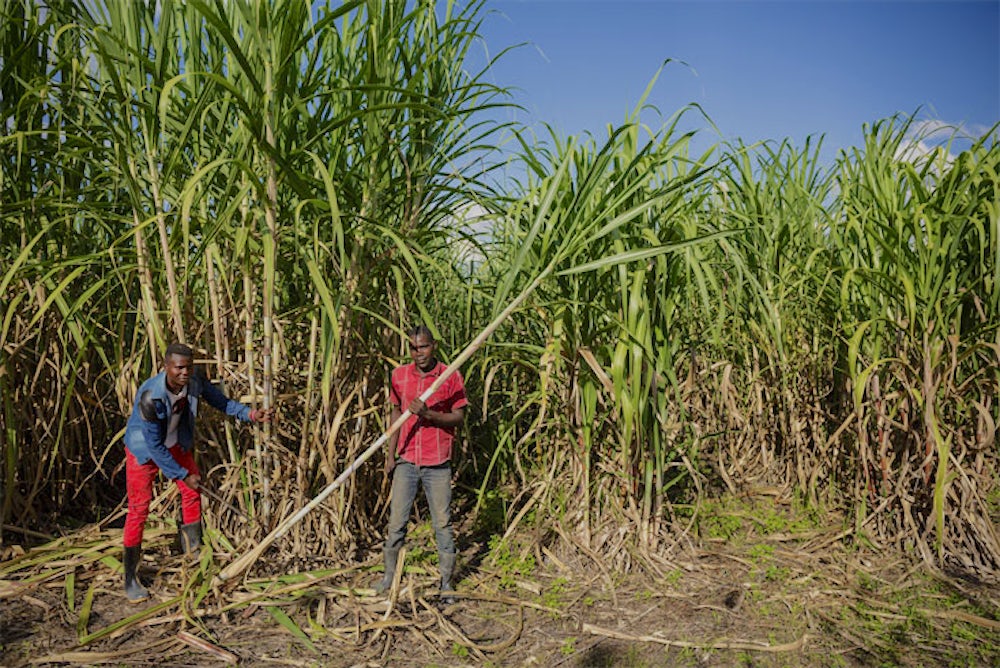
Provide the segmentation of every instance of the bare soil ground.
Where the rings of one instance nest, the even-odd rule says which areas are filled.
[[[411,536],[411,556],[394,596],[377,596],[369,588],[378,575],[379,557],[332,571],[313,570],[297,585],[285,580],[262,598],[268,578],[254,578],[246,590],[182,592],[193,568],[163,546],[143,565],[155,596],[143,604],[128,604],[111,550],[45,562],[41,554],[33,567],[8,546],[0,567],[0,664],[11,667],[32,665],[209,666],[236,662],[245,666],[728,666],[1000,666],[1000,587],[967,574],[939,572],[913,562],[908,556],[861,548],[840,525],[795,532],[784,526],[745,522],[666,554],[644,554],[630,549],[605,559],[562,541],[542,548],[537,541],[467,545],[462,556],[458,601],[446,606],[438,600],[428,535]],[[144,619],[114,627],[140,612],[149,612]]]

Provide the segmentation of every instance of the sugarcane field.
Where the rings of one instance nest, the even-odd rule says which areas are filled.
[[[697,104],[650,112],[647,95],[678,63],[666,62],[599,134],[538,133],[519,124],[511,89],[489,69],[512,45],[479,46],[490,0],[206,0],[142,2],[0,0],[0,666],[528,666],[852,667],[1000,665],[1000,451],[1000,123],[972,137],[948,128],[932,143],[916,114],[870,119],[860,144],[824,161],[821,138],[705,141],[713,121]]]

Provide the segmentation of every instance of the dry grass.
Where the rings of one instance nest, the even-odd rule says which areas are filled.
[[[90,528],[24,553],[8,546],[3,557],[0,620],[5,631],[0,662],[8,666],[75,664],[198,665],[383,666],[477,665],[510,666],[754,666],[995,665],[1000,658],[1000,586],[936,571],[904,555],[867,550],[834,514],[799,518],[769,498],[719,500],[715,515],[721,521],[683,548],[645,557],[646,568],[610,569],[579,549],[540,525],[526,526],[503,541],[466,540],[458,603],[442,607],[436,599],[432,538],[425,525],[414,528],[406,568],[389,597],[377,597],[368,586],[377,577],[378,555],[361,562],[304,561],[286,553],[269,553],[268,568],[274,575],[251,578],[232,589],[209,590],[204,586],[216,565],[200,568],[171,553],[170,531],[152,531],[144,569],[154,580],[155,600],[135,606],[124,601],[117,564],[120,531]],[[726,537],[711,535],[728,527]]]

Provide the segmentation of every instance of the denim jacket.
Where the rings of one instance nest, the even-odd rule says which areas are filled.
[[[174,459],[165,445],[172,405],[168,394],[164,371],[143,382],[138,390],[131,414],[127,423],[124,441],[126,446],[140,464],[144,464],[151,460],[156,464],[167,478],[173,480],[186,478],[189,472]],[[189,379],[187,392],[188,408],[182,415],[177,429],[178,445],[187,452],[193,447],[194,425],[198,410],[199,399],[203,399],[211,406],[244,422],[250,422],[251,409],[240,402],[230,399],[217,389],[200,373],[193,373]]]

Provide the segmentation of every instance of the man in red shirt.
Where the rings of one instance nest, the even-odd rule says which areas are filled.
[[[387,440],[386,474],[392,476],[389,526],[384,546],[385,573],[383,579],[374,587],[379,594],[391,587],[400,549],[406,537],[408,523],[418,484],[422,484],[429,507],[437,545],[442,597],[446,603],[454,599],[445,594],[454,590],[451,581],[456,553],[450,515],[451,489],[451,452],[456,428],[462,424],[467,400],[463,381],[459,372],[453,373],[425,403],[418,397],[439,378],[447,367],[435,358],[436,342],[427,326],[418,326],[408,331],[410,352],[413,362],[399,367],[392,373],[390,395],[393,408],[390,423],[394,423],[407,407],[412,415],[399,430]]]

